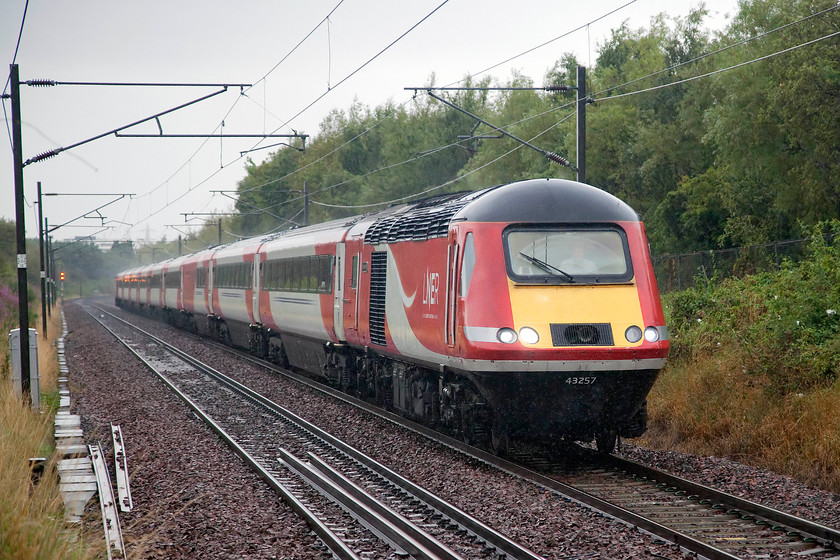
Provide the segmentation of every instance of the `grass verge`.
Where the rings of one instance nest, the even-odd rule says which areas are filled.
[[[785,395],[767,394],[767,379],[748,377],[737,367],[738,357],[726,352],[715,356],[701,357],[687,363],[668,367],[661,375],[649,397],[649,429],[642,441],[647,446],[706,455],[726,457],[788,475],[809,485],[840,493],[840,382]]]
[[[815,227],[808,258],[798,263],[785,263],[779,271],[717,282],[699,283],[698,287],[663,297],[672,343],[672,357],[649,396],[649,429],[645,442],[652,446],[707,455],[725,456],[791,476],[808,483],[840,494],[840,221],[835,220]]]
[[[88,560],[97,556],[97,547],[88,545],[91,541],[77,528],[68,527],[64,520],[63,502],[60,495],[55,458],[51,456],[54,449],[53,431],[55,411],[58,403],[56,350],[52,342],[43,340],[38,336],[38,355],[43,412],[34,411],[15,394],[8,371],[8,344],[1,350],[4,365],[0,381],[0,479],[0,558],[18,560],[51,560],[55,559]],[[48,457],[47,466],[42,476],[35,481],[29,460],[35,457]],[[52,313],[48,328],[52,341],[61,334],[60,309]]]

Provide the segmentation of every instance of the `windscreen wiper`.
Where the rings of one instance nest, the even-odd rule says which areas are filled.
[[[536,258],[528,255],[523,252],[518,253],[524,257],[530,262],[535,265],[547,272],[553,274],[558,273],[568,279],[569,282],[574,282],[573,276],[558,268],[546,262]]]

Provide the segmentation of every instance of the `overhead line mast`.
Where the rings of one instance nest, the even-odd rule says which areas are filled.
[[[20,329],[20,342],[21,388],[24,400],[32,402],[30,391],[30,349],[26,251],[25,210],[23,170],[25,166],[53,157],[64,151],[77,147],[152,120],[157,121],[162,137],[163,133],[159,117],[200,102],[225,92],[231,87],[239,87],[241,92],[252,84],[215,84],[112,82],[63,82],[46,79],[38,79],[21,82],[19,76],[19,66],[13,62],[10,66],[10,93],[1,95],[2,99],[10,98],[12,107],[12,139],[15,189],[19,319]],[[20,97],[20,88],[21,84],[33,87],[49,87],[62,85],[155,87],[217,87],[222,89],[156,114],[65,147],[59,147],[37,155],[25,161],[23,160],[22,145]],[[254,137],[268,137],[264,133]],[[49,228],[46,235],[49,239]]]
[[[585,148],[586,139],[585,124],[585,106],[593,100],[586,98],[586,68],[578,65],[577,76],[577,86],[561,85],[555,85],[539,87],[408,87],[403,89],[416,91],[423,90],[431,97],[463,113],[477,121],[510,138],[542,154],[551,161],[570,168],[576,172],[576,177],[579,182],[585,182],[585,171],[586,167]],[[567,159],[556,153],[536,146],[525,140],[519,138],[501,128],[494,125],[450,101],[433,93],[433,90],[442,91],[534,91],[563,92],[577,90],[577,165],[573,164]]]

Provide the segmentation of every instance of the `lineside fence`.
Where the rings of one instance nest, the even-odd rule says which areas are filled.
[[[686,289],[696,286],[698,279],[707,280],[720,280],[730,277],[740,277],[758,272],[778,270],[785,259],[796,263],[806,256],[810,239],[799,239],[728,249],[703,251],[681,254],[668,254],[653,257],[653,265],[659,289],[661,293]]]

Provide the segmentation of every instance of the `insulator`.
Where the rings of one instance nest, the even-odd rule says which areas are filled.
[[[48,87],[56,85],[56,81],[52,80],[44,79],[38,79],[34,80],[29,80],[25,82],[26,85],[36,87]]]
[[[33,163],[45,160],[55,156],[60,153],[61,149],[54,149],[47,152],[42,153],[26,161],[25,164]]]
[[[548,159],[555,162],[565,166],[569,166],[570,162],[566,159],[559,155],[553,152],[546,152],[545,154]]]
[[[563,85],[553,85],[544,87],[545,92],[546,91],[561,91],[563,92],[575,89],[573,86]]]

